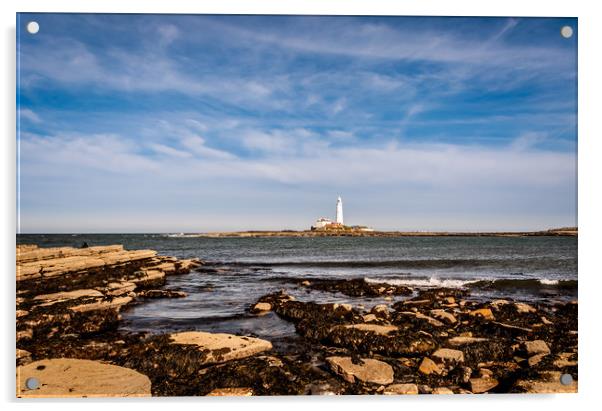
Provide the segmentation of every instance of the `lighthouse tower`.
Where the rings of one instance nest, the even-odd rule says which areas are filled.
[[[343,206],[341,197],[339,196],[337,200],[336,209],[336,223],[343,225],[344,225],[343,214]]]

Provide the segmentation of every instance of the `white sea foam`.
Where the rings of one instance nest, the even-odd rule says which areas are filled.
[[[468,284],[477,282],[478,280],[443,279],[435,277],[429,277],[431,278],[413,279],[408,278],[406,279],[374,278],[365,278],[365,282],[382,283],[386,283],[391,285],[423,287],[437,287],[460,288],[465,286]]]
[[[559,281],[558,280],[546,279],[540,279],[539,282],[543,285],[558,285]]]

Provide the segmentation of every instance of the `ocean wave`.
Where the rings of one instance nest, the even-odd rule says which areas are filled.
[[[395,285],[422,287],[470,288],[479,289],[546,289],[550,288],[568,290],[575,290],[578,284],[577,280],[555,279],[458,279],[454,278],[426,277],[396,279],[386,278],[369,278],[365,278],[366,282],[385,283]]]
[[[537,289],[576,290],[578,285],[577,280],[559,279],[547,279],[507,279],[485,280],[481,280],[470,284],[470,288],[481,289],[495,289],[499,290],[504,289]]]
[[[382,283],[386,283],[392,285],[416,287],[434,287],[457,288],[461,288],[473,282],[480,281],[478,280],[464,280],[432,277],[428,278],[424,277],[423,278],[403,279],[375,278],[365,278],[365,282]]]

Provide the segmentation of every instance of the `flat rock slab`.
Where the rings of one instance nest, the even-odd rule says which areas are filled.
[[[469,312],[469,315],[473,317],[482,318],[486,320],[495,320],[495,318],[490,308],[481,308],[481,309],[477,309],[473,311]]]
[[[479,393],[483,393],[488,391],[496,387],[500,383],[496,379],[489,377],[485,378],[472,378],[469,380],[470,388],[471,392],[476,394]]]
[[[230,334],[220,333],[196,332],[182,332],[169,335],[174,344],[191,345],[197,345],[200,350],[208,352],[203,364],[210,364],[219,363],[244,358],[272,349],[272,345],[269,341],[251,337],[243,337]]]
[[[570,385],[564,385],[560,383],[561,372],[553,371],[549,371],[540,373],[540,379],[536,380],[518,380],[514,386],[528,393],[574,393],[578,392],[578,383],[575,379]]]
[[[418,312],[404,311],[405,312],[400,312],[400,314],[405,316],[414,317],[418,319],[423,320],[436,327],[442,327],[445,325],[442,322],[433,318]]]
[[[99,310],[120,309],[123,305],[127,304],[133,300],[133,298],[128,296],[119,297],[108,300],[97,301],[89,303],[79,305],[68,308],[74,312],[86,312]]]
[[[151,383],[148,377],[131,369],[95,361],[61,358],[37,361],[17,368],[17,396],[24,398],[49,397],[140,397],[151,396]],[[39,383],[39,387],[35,389],[28,389],[25,382],[30,378],[36,378]]]
[[[426,356],[422,361],[419,367],[418,371],[426,375],[435,374],[440,375],[443,371],[441,367],[436,363]]]
[[[454,315],[445,311],[441,309],[430,310],[430,314],[434,317],[438,319],[446,322],[450,324],[453,324],[457,322],[457,320]]]
[[[82,289],[70,291],[60,292],[49,294],[35,296],[34,299],[36,301],[42,301],[42,306],[47,306],[66,301],[85,297],[94,298],[102,298],[103,294],[99,291],[94,289]]]
[[[253,392],[252,388],[246,387],[241,388],[221,388],[215,389],[208,393],[207,396],[253,396]]]
[[[358,330],[372,332],[376,334],[385,336],[389,334],[394,331],[398,331],[398,327],[391,325],[386,325],[368,324],[365,323],[361,324],[355,324],[343,326],[348,329],[356,329]]]
[[[382,395],[415,395],[419,394],[418,386],[415,384],[393,384],[386,387]]]
[[[462,351],[452,349],[442,348],[435,351],[432,355],[432,357],[444,362],[453,362],[457,363],[464,362],[464,355]]]
[[[476,343],[488,341],[488,339],[486,338],[472,337],[461,336],[457,336],[459,337],[453,337],[447,340],[447,344],[451,346],[457,347]]]
[[[529,355],[544,354],[550,354],[550,349],[546,342],[542,340],[536,340],[532,341],[527,341],[522,344],[525,350]]]
[[[373,359],[362,359],[363,364],[354,364],[350,357],[328,357],[326,359],[333,371],[347,381],[353,383],[357,380],[370,383],[379,384],[392,384],[394,377],[393,368],[387,363]]]

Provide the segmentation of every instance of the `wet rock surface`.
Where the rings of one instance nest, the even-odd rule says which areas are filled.
[[[192,331],[173,332],[156,335],[118,331],[121,310],[129,304],[143,304],[147,298],[186,297],[177,290],[164,290],[165,276],[199,270],[198,275],[221,275],[217,272],[203,273],[202,262],[158,256],[152,251],[125,251],[122,246],[92,247],[85,249],[41,249],[30,245],[17,251],[17,343],[16,362],[21,376],[38,371],[39,361],[89,361],[96,367],[113,366],[132,376],[132,386],[145,388],[128,392],[164,396],[320,395],[365,394],[387,395],[531,392],[576,392],[578,383],[577,324],[578,303],[530,303],[508,300],[485,301],[471,298],[469,290],[440,288],[418,290],[360,280],[290,280],[291,285],[309,296],[301,302],[283,291],[264,295],[248,307],[244,315],[255,318],[262,315],[277,316],[295,326],[295,337],[262,337]],[[310,298],[324,292],[352,297],[340,303],[325,303]],[[57,395],[81,396],[81,392],[67,383],[56,389]],[[22,396],[53,394],[20,386]],[[561,374],[570,374],[574,381],[567,386],[560,383]],[[359,297],[378,297],[378,303],[369,305]],[[382,304],[383,297],[397,296],[395,303]],[[105,387],[105,395],[114,395]]]
[[[151,383],[148,377],[131,369],[89,360],[69,359],[62,358],[37,361],[17,368],[17,396],[25,398],[38,397],[109,397],[113,396],[126,397],[139,397],[151,395]],[[27,388],[27,382],[29,378],[36,378],[40,386],[34,390]]]

